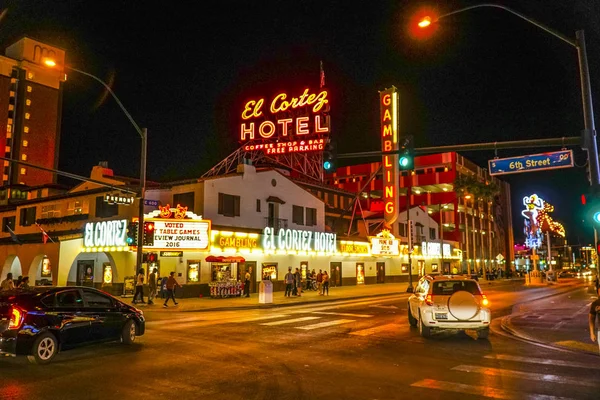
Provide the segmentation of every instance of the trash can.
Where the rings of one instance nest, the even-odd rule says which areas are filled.
[[[271,281],[269,280],[262,280],[259,285],[259,303],[263,304],[272,303],[273,301],[273,286]]]
[[[557,282],[557,273],[556,275],[555,271],[548,271],[546,274],[547,283],[548,282]]]

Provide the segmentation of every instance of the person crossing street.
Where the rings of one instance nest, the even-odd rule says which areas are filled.
[[[174,304],[178,306],[178,302],[175,300],[174,293],[176,287],[181,287],[181,286],[177,281],[174,276],[176,272],[170,272],[170,274],[167,280],[166,286],[167,292],[167,296],[164,303],[163,307],[166,308],[168,307],[168,299],[172,299]]]

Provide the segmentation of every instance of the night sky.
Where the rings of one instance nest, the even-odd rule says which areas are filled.
[[[67,50],[67,64],[91,73],[108,82],[140,126],[149,130],[148,179],[160,181],[197,177],[238,147],[236,126],[245,99],[271,95],[276,90],[294,91],[307,85],[319,89],[319,61],[323,60],[331,107],[333,137],[337,140],[339,153],[378,149],[378,91],[395,84],[401,92],[401,131],[415,136],[416,147],[509,140],[579,136],[583,122],[576,49],[509,13],[495,9],[473,10],[443,19],[428,39],[414,37],[408,27],[422,7],[439,5],[440,14],[478,3],[473,1],[424,2],[420,1],[235,1],[169,2],[66,0],[62,1],[4,0],[1,7],[9,10],[0,23],[0,41],[2,49],[25,35]],[[89,78],[71,73],[64,89],[60,169],[85,176],[101,160],[107,160],[118,175],[139,176],[139,137],[111,97],[105,97],[102,88]],[[577,168],[555,172],[519,174],[505,178],[512,186],[516,241],[520,241],[522,197],[534,191],[557,207],[554,218],[565,223],[570,242],[591,242],[591,229],[581,224],[580,195],[587,190],[584,152],[576,148]],[[500,2],[574,39],[576,30],[585,29],[594,100],[600,108],[600,1],[521,0]],[[494,152],[464,154],[484,167]],[[540,152],[534,149],[498,152],[499,157]]]

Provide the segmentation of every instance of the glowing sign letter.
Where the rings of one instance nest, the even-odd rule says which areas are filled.
[[[308,124],[307,122],[309,118],[307,117],[298,117],[296,121],[296,134],[299,135],[303,135],[308,134],[310,133],[308,129]]]
[[[262,111],[259,110],[261,109],[263,102],[264,104],[264,99],[260,99],[257,103],[253,100],[252,100],[247,103],[246,104],[242,113],[242,118],[244,119],[248,119],[254,117],[258,117],[262,115]]]
[[[316,115],[315,118],[315,133],[325,133],[329,132],[329,126],[322,126],[322,122],[321,117],[320,115]]]
[[[242,124],[241,127],[241,140],[246,140],[246,134],[249,134],[249,140],[253,140],[255,136],[254,131],[254,126],[255,124],[253,122],[249,124],[249,127],[246,127],[246,124]]]
[[[260,124],[259,129],[259,133],[262,138],[268,138],[272,137],[275,132],[275,125],[273,122],[269,121],[265,121]]]
[[[282,136],[287,136],[288,134],[288,125],[292,123],[294,121],[290,118],[285,118],[287,119],[281,119],[276,122],[282,126]]]

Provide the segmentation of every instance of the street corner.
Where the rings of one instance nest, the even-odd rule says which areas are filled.
[[[564,348],[597,356],[600,356],[598,344],[589,342],[587,343],[581,341],[573,340],[562,340],[564,341],[559,341],[551,343],[553,345],[557,347]]]

